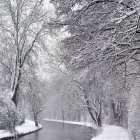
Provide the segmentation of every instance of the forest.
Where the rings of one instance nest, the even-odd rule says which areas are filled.
[[[59,120],[65,120],[83,122],[92,122],[97,131],[97,135],[102,131],[101,127],[105,124],[119,126],[125,128],[128,132],[130,140],[140,140],[140,53],[140,0],[49,0],[0,0],[0,75],[1,79],[0,84],[0,130],[8,130],[15,133],[15,127],[24,123],[26,119],[32,119],[37,127],[40,119],[45,118]]]

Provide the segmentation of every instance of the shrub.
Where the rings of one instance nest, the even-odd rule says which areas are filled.
[[[18,122],[19,122],[18,118],[18,114],[16,110],[16,108],[14,104],[11,100],[3,98],[0,98],[0,129],[12,131],[12,132],[15,131],[15,126],[19,124]]]
[[[20,125],[24,123],[25,123],[25,114],[19,107],[17,110],[18,122]]]

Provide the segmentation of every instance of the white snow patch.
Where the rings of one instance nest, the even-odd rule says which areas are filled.
[[[25,123],[19,126],[18,126],[15,128],[19,136],[20,135],[24,135],[29,133],[34,132],[42,128],[42,127],[40,124],[39,127],[36,127],[34,122],[29,120],[25,120]],[[13,134],[12,134],[9,132],[5,130],[0,130],[0,140],[1,138],[5,138],[10,137],[15,135]]]
[[[129,138],[127,130],[123,128],[118,126],[104,125],[103,128],[103,132],[98,136],[91,139],[93,140],[129,140]]]
[[[2,138],[11,137],[13,135],[9,132],[4,130],[0,130],[0,140]]]

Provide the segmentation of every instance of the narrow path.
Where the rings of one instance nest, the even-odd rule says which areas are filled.
[[[71,124],[64,124],[60,122],[43,121],[42,123],[43,129],[35,133],[31,134],[18,138],[18,140],[89,140],[93,137],[91,137],[92,131],[91,129],[83,126]]]

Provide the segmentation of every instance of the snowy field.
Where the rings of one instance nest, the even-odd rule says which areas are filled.
[[[99,135],[96,137],[92,138],[92,140],[129,140],[128,134],[127,130],[123,128],[118,126],[104,125],[103,126],[103,132]],[[83,125],[88,127],[92,127],[93,125],[91,123],[87,122],[79,122],[69,121],[55,120],[45,119],[43,120],[52,121],[61,122],[71,124]]]
[[[33,121],[27,120],[26,120],[24,124],[21,125],[16,127],[16,130],[19,136],[22,135],[28,134],[36,131],[42,128],[42,127],[40,124],[39,127],[36,127]],[[4,130],[0,130],[0,139],[4,138],[11,137],[14,135],[9,132]]]

